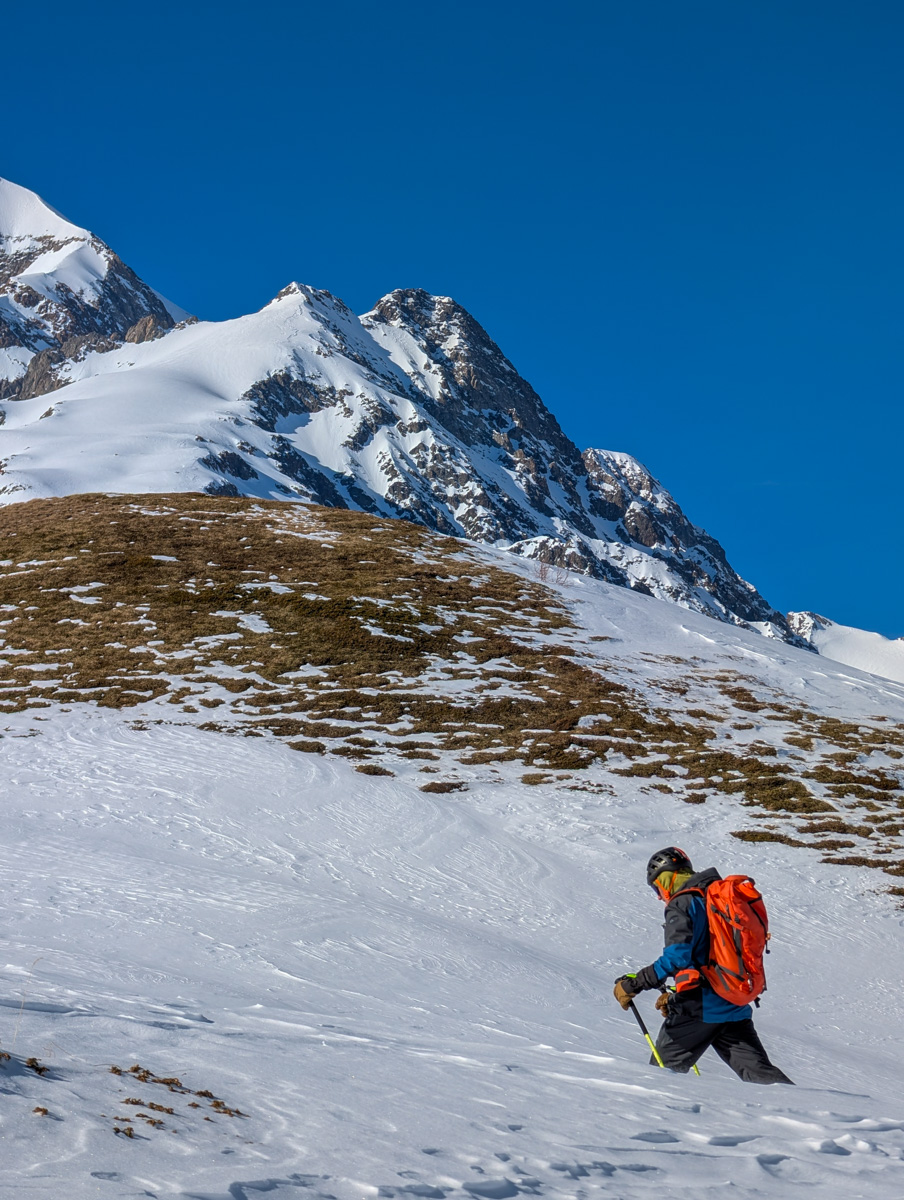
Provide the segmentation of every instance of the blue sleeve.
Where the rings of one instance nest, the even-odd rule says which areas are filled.
[[[692,943],[676,943],[665,947],[663,954],[652,964],[653,970],[661,981],[692,965]]]

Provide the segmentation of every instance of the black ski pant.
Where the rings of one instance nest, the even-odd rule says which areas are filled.
[[[706,1049],[712,1046],[723,1061],[745,1082],[768,1084],[775,1083],[793,1084],[791,1080],[769,1060],[751,1019],[710,1024],[692,1015],[679,1012],[666,1018],[656,1042],[657,1049],[666,1068],[683,1073],[688,1073]]]

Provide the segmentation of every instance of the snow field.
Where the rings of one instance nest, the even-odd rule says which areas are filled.
[[[904,639],[889,639],[880,634],[844,625],[810,614],[790,614],[799,620],[799,630],[810,642],[821,656],[904,684]]]
[[[163,725],[134,730],[119,712],[83,708],[4,717],[5,818],[0,833],[6,940],[0,1040],[13,1059],[0,1070],[0,1185],[28,1197],[175,1196],[222,1200],[258,1195],[479,1197],[700,1196],[729,1185],[740,1196],[896,1197],[903,1191],[904,1115],[897,1064],[902,1011],[901,912],[876,891],[878,872],[828,866],[791,847],[746,845],[729,837],[738,813],[727,799],[689,807],[620,779],[617,794],[523,787],[515,771],[462,768],[471,790],[427,796],[413,763],[392,779],[361,777],[345,762],[293,753],[275,742]],[[754,873],[769,900],[775,933],[769,991],[756,1021],[768,1050],[798,1083],[796,1089],[744,1086],[710,1054],[699,1078],[674,1076],[647,1065],[644,1041],[610,996],[613,978],[657,955],[661,909],[643,882],[649,851],[672,841],[684,845],[699,864]],[[136,1064],[216,1096],[248,1117],[221,1116],[204,1101],[108,1072]],[[133,1116],[134,1139],[112,1133],[123,1114]],[[41,1078],[22,1063],[33,1054],[51,1070]],[[137,1118],[138,1111],[165,1122],[159,1129]],[[149,1101],[173,1108],[173,1116],[148,1109]],[[655,1028],[651,1001],[639,1003]]]

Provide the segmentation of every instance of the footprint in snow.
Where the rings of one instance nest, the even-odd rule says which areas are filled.
[[[518,1187],[508,1179],[496,1179],[484,1180],[474,1184],[464,1184],[464,1190],[482,1200],[507,1200],[518,1195],[519,1191]]]
[[[832,1139],[827,1139],[813,1145],[814,1149],[821,1153],[843,1156],[847,1156],[851,1155],[852,1151],[840,1145]]]

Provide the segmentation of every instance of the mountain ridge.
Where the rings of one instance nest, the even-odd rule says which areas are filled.
[[[40,234],[24,234],[22,189],[12,236],[3,229],[5,335],[7,376],[0,386],[4,424],[0,503],[69,492],[190,490],[310,501],[408,519],[441,532],[501,547],[551,566],[576,570],[801,645],[783,616],[732,569],[720,544],[687,518],[673,498],[636,459],[622,453],[580,449],[566,436],[552,413],[474,317],[452,300],[414,288],[391,291],[360,318],[331,293],[293,282],[259,312],[224,322],[193,322],[130,273],[100,240],[67,224],[72,247],[55,267]],[[31,311],[22,299],[37,269],[44,298]],[[71,288],[73,253],[87,274],[82,294]]]

